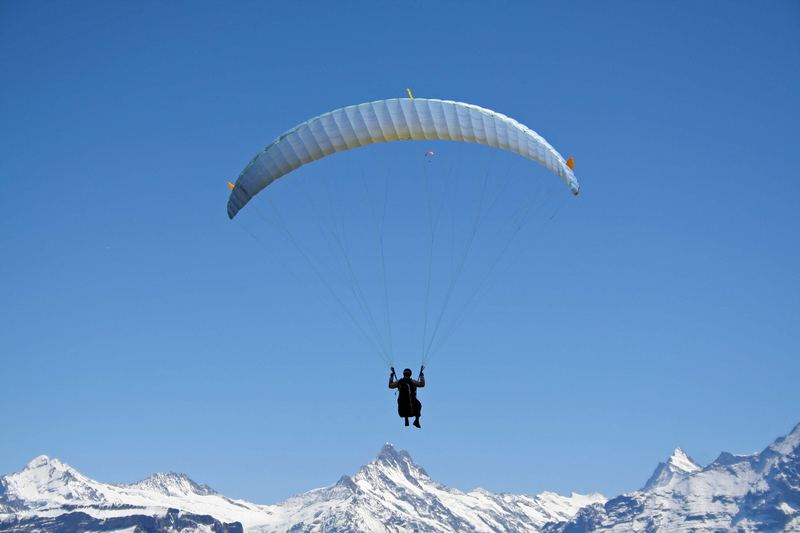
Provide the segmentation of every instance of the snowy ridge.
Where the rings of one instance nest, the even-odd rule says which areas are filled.
[[[136,483],[123,485],[105,484],[92,480],[56,459],[40,456],[29,463],[22,471],[0,478],[0,531],[59,531],[77,529],[101,531],[116,531],[131,527],[152,530],[276,532],[293,531],[422,531],[443,532],[538,531],[548,522],[570,520],[582,506],[606,502],[601,494],[563,496],[547,492],[534,496],[491,493],[482,489],[464,492],[437,483],[405,452],[386,444],[375,459],[352,476],[343,476],[334,485],[295,496],[278,505],[261,505],[227,498],[181,474],[156,474]]]
[[[12,506],[18,503],[30,507],[41,507],[57,504],[66,504],[79,501],[90,501],[94,503],[105,503],[105,498],[102,487],[57,459],[51,459],[44,454],[33,459],[21,472],[4,477],[2,481],[4,488],[6,502]]]
[[[678,447],[667,461],[659,464],[643,489],[607,500],[600,494],[562,496],[548,491],[534,496],[490,492],[479,488],[465,492],[444,486],[434,480],[404,452],[386,444],[375,459],[350,476],[342,476],[335,484],[301,494],[276,505],[261,505],[225,497],[179,473],[156,474],[136,483],[123,485],[105,484],[92,480],[58,460],[40,455],[19,472],[0,477],[0,532],[55,531],[195,531],[229,533],[244,531],[263,533],[291,532],[496,532],[501,531],[563,533],[650,531],[657,532],[800,531],[800,424],[789,435],[779,438],[757,455],[735,455],[725,452],[709,465],[703,468]]]
[[[399,452],[387,443],[381,451],[377,459],[360,469],[352,478],[343,477],[334,489],[346,497],[348,504],[341,514],[325,510],[311,523],[304,521],[308,531],[323,531],[322,525],[335,518],[338,526],[347,531],[385,531],[383,522],[391,523],[390,531],[422,530],[429,531],[537,531],[547,522],[573,516],[579,508],[589,503],[602,502],[606,499],[600,494],[563,496],[552,493],[545,493],[535,496],[523,496],[491,493],[482,489],[465,492],[446,487],[432,480],[422,468],[414,463],[406,452]],[[286,504],[308,503],[301,498],[290,500]]]
[[[701,469],[684,454],[675,455],[666,463],[661,463],[643,490],[615,497],[602,505],[595,504],[583,509],[572,519],[564,523],[550,524],[543,529],[550,533],[647,531],[742,531],[800,531],[800,424],[789,435],[778,439],[760,453],[751,455],[734,455],[724,451],[713,463]]]
[[[184,474],[171,473],[156,473],[141,481],[126,486],[135,489],[156,492],[169,496],[208,495],[216,494],[215,491],[206,485],[200,485],[196,483]]]

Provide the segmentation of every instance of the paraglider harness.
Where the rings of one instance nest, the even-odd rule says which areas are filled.
[[[411,386],[407,383],[404,384],[407,390],[408,402],[409,411],[413,413],[414,411],[414,402],[413,404],[414,397],[412,394]],[[395,382],[399,382],[399,378],[398,380],[394,366],[390,367],[391,371],[391,376]],[[423,375],[425,366],[422,364],[419,373],[420,376]],[[395,392],[395,396],[397,396],[399,392],[399,386]]]

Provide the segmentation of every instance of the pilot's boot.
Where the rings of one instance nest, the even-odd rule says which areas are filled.
[[[405,417],[405,426],[409,426],[409,421],[408,417]]]
[[[414,426],[418,428],[422,428],[421,427],[419,420],[419,417],[416,417],[413,423]]]

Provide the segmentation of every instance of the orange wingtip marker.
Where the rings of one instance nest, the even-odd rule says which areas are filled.
[[[229,181],[228,180],[227,184],[230,190],[233,190],[235,188],[234,184]]]
[[[566,164],[570,169],[574,171],[574,165],[575,165],[573,157],[569,157],[566,162]]]

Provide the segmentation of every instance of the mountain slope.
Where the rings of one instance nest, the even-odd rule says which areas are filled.
[[[156,474],[137,483],[122,485],[104,484],[86,477],[60,461],[43,456],[35,458],[22,471],[0,478],[0,531],[63,531],[78,528],[100,531],[128,530],[133,527],[149,530],[236,531],[241,528],[254,532],[379,531],[483,532],[498,531],[538,531],[546,522],[567,521],[583,506],[606,501],[600,494],[562,496],[554,493],[543,493],[535,496],[496,494],[480,489],[464,492],[436,483],[406,452],[398,451],[387,443],[376,459],[351,476],[343,476],[336,484],[299,495],[277,505],[263,505],[227,498],[181,474]]]
[[[16,510],[17,518],[38,515],[54,516],[60,512],[78,510],[100,518],[121,516],[133,509],[151,514],[151,511],[161,513],[171,508],[199,515],[210,515],[224,522],[260,521],[265,508],[248,502],[232,500],[216,493],[207,487],[195,483],[185,476],[176,474],[157,474],[137,483],[126,485],[105,484],[88,478],[60,461],[43,455],[32,460],[22,471],[0,478],[0,483],[4,488],[4,494],[0,493],[0,505],[4,504]]]
[[[777,440],[759,454],[739,456],[724,452],[712,463],[703,469],[695,469],[696,463],[684,463],[682,467],[666,474],[662,463],[642,490],[616,497],[602,505],[597,504],[584,508],[572,519],[564,523],[547,525],[544,530],[550,533],[645,531],[757,531],[761,532],[800,531],[800,424],[790,434]]]
[[[705,468],[700,466],[678,447],[668,460],[659,464],[643,489],[607,500],[600,494],[562,496],[547,492],[534,496],[492,493],[480,488],[465,492],[436,483],[407,453],[385,445],[375,460],[330,486],[306,492],[275,505],[261,505],[230,499],[180,473],[155,474],[139,482],[125,485],[105,484],[88,478],[57,459],[38,456],[21,471],[0,478],[0,531],[115,531],[193,531],[228,533],[243,531],[266,533],[291,532],[497,532],[501,531],[563,533],[613,532],[800,531],[800,425],[756,455],[735,455],[725,452]]]
[[[414,463],[406,452],[399,452],[387,444],[381,451],[377,459],[359,470],[353,477],[343,476],[335,486],[310,492],[287,501],[282,506],[293,518],[297,531],[350,531],[407,531],[411,530],[444,532],[459,531],[536,531],[547,522],[573,516],[581,506],[606,500],[600,494],[562,496],[552,493],[529,496],[491,493],[481,489],[465,492],[446,487],[432,480],[423,469]],[[280,527],[265,527],[264,531],[279,531],[289,520],[281,522]]]

